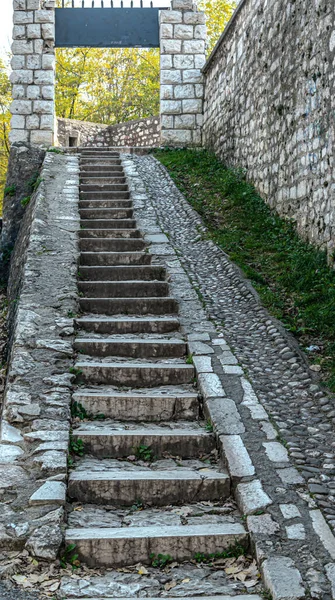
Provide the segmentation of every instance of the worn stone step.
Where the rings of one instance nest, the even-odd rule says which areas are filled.
[[[89,229],[132,229],[136,230],[136,222],[133,218],[121,219],[106,219],[102,218],[94,219],[89,219],[81,218],[81,222],[80,220],[82,230]]]
[[[216,552],[222,552],[232,545],[239,543],[247,549],[249,544],[248,535],[243,526],[238,523],[228,523],[222,525],[170,526],[127,528],[107,528],[67,529],[66,534],[66,545],[75,544],[80,561],[84,562],[91,566],[119,567],[137,563],[150,564],[150,555],[167,554],[177,561],[182,561],[192,559],[196,553],[201,552],[205,554]]]
[[[136,229],[80,229],[79,232],[79,237],[82,238],[96,237],[109,238],[141,238],[142,234],[140,230]]]
[[[156,266],[128,266],[122,265],[124,266],[84,267],[80,267],[80,277],[82,280],[95,281],[95,280],[102,281],[122,281],[124,280],[129,281],[138,280],[140,281],[165,280],[166,274],[164,267]]]
[[[83,186],[89,185],[90,186],[94,185],[95,186],[103,186],[113,184],[121,184],[126,185],[127,181],[124,174],[116,173],[106,174],[97,172],[90,175],[86,175],[81,172],[80,177],[80,184]]]
[[[125,298],[79,298],[80,309],[84,312],[89,313],[109,315],[166,315],[170,314],[177,315],[179,308],[177,301],[173,298],[169,297],[139,298]]]
[[[169,286],[167,282],[157,281],[114,281],[110,282],[106,281],[95,281],[91,282],[83,281],[84,282],[78,281],[78,287],[79,291],[84,297],[91,298],[141,298],[166,297],[169,293]],[[138,241],[136,240],[122,240],[125,241]],[[110,240],[103,240],[106,242]]]
[[[79,371],[78,380],[91,385],[99,384],[120,385],[131,387],[154,387],[164,385],[176,385],[192,383],[194,376],[194,365],[169,363],[141,362],[132,361],[116,362],[109,361],[99,362],[92,362],[78,361],[75,368]]]
[[[152,260],[152,255],[144,252],[122,252],[124,253],[116,252],[81,252],[80,257],[80,265],[95,266],[99,266],[134,265],[150,265]]]
[[[80,162],[80,166],[81,170],[86,168],[90,168],[96,166],[99,168],[102,166],[107,166],[111,168],[115,166],[122,168],[122,164],[121,159],[114,157],[89,156],[88,156],[84,156],[86,157],[81,157]]]
[[[263,598],[257,594],[234,594],[230,595],[200,596],[182,596],[186,600],[264,600],[264,595]],[[119,598],[113,597],[108,597],[104,596],[103,600],[134,600],[134,598],[127,597]],[[81,600],[102,600],[97,597],[92,597],[88,598],[84,597],[81,597]],[[180,600],[180,597],[175,597],[169,596],[169,600]],[[161,598],[155,597],[150,597],[150,600],[161,600]]]
[[[74,343],[75,350],[89,356],[98,356],[102,357],[113,356],[117,356],[140,359],[147,358],[179,358],[185,356],[187,352],[187,344],[181,340],[167,339],[151,339],[131,338],[129,339],[117,337],[111,338],[85,338],[77,337]]]
[[[118,506],[133,506],[140,497],[143,504],[150,506],[163,506],[205,501],[218,501],[230,496],[230,479],[227,473],[209,469],[202,472],[181,468],[177,470],[151,471],[126,471],[112,470],[100,471],[72,472],[69,479],[68,488],[68,494],[70,498],[80,502]]]
[[[80,177],[98,177],[102,176],[103,177],[111,175],[114,176],[124,176],[124,170],[122,165],[106,165],[92,164],[94,165],[83,164],[81,161]]]
[[[170,317],[121,317],[117,318],[92,316],[76,319],[76,327],[91,332],[103,334],[130,334],[157,333],[161,334],[173,332],[179,330],[180,324],[178,319]]]
[[[147,246],[147,244],[143,239],[139,238],[80,238],[79,245],[80,250],[84,252],[116,252],[120,253],[125,252],[136,252],[144,250]]]
[[[203,456],[208,456],[215,448],[215,437],[197,424],[181,422],[161,425],[140,423],[137,425],[130,422],[122,423],[107,421],[84,422],[77,429],[73,430],[73,439],[81,439],[84,445],[85,453],[100,458],[116,458],[120,459],[134,454],[140,446],[145,446],[151,450],[157,460],[167,454],[187,459],[191,458],[196,459]]]
[[[85,157],[92,156],[94,157],[98,155],[100,157],[109,157],[118,158],[120,157],[120,153],[113,151],[98,149],[92,149],[90,148],[89,150],[85,150],[81,151],[81,157]]]
[[[116,199],[130,199],[130,192],[126,190],[119,190],[103,191],[99,191],[80,191],[80,200],[101,200],[105,199],[109,200]]]
[[[128,185],[125,183],[115,183],[112,181],[103,181],[99,183],[93,181],[90,183],[80,183],[80,194],[85,193],[106,192],[104,193],[124,191],[129,191]]]
[[[111,208],[106,209],[104,208],[92,208],[88,209],[79,209],[80,216],[82,220],[99,220],[103,219],[114,220],[120,219],[121,220],[128,219],[132,219],[133,215],[133,209]],[[122,191],[117,194],[124,194]]]
[[[118,391],[106,387],[101,387],[97,390],[85,389],[80,388],[73,396],[73,401],[77,402],[83,406],[88,413],[93,415],[102,414],[106,417],[124,421],[146,421],[150,422],[169,421],[180,419],[187,420],[197,420],[199,416],[199,402],[198,395],[195,391],[191,391],[186,387],[174,387],[169,388],[159,388],[143,390]]]
[[[79,200],[79,209],[92,208],[96,209],[97,208],[132,208],[132,201],[128,199],[107,200],[101,199],[103,200]]]

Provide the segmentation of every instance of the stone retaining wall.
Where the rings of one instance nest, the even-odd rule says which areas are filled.
[[[246,168],[249,178],[269,204],[282,216],[295,219],[300,235],[326,250],[332,262],[335,245],[335,179],[334,168],[335,106],[334,71],[335,49],[335,5],[327,0],[297,1],[281,0],[242,0],[204,69],[206,80],[203,139],[206,146],[215,151],[220,158],[228,164]]]
[[[154,147],[160,146],[160,117],[157,116],[139,120],[130,121],[112,126],[74,120],[58,118],[57,123],[57,136],[58,144],[63,147],[74,146],[99,146],[103,147],[118,146],[123,146]]]
[[[74,332],[73,317],[77,309],[77,288],[76,283],[78,248],[77,233],[79,226],[78,202],[79,194],[78,157],[47,153],[41,174],[42,182],[30,201],[24,215],[12,258],[8,292],[11,315],[10,324],[10,347],[0,437],[0,538],[7,550],[26,546],[33,555],[41,558],[55,559],[62,541],[63,507],[65,502],[68,446],[69,441],[71,389],[74,376],[70,371],[73,364],[72,336]]]

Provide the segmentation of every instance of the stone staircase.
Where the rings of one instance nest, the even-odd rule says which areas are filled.
[[[93,149],[81,151],[80,217],[81,215],[79,285],[81,316],[76,320],[77,332],[75,346],[78,353],[76,368],[78,386],[73,396],[74,405],[88,418],[74,424],[73,440],[84,444],[84,455],[76,460],[69,479],[68,495],[72,503],[69,510],[66,544],[75,544],[79,560],[91,567],[122,568],[139,563],[149,565],[155,556],[168,555],[179,562],[193,559],[196,554],[220,553],[237,544],[248,550],[249,537],[236,510],[228,515],[225,505],[230,495],[231,482],[217,449],[215,436],[203,420],[192,361],[188,357],[188,348],[178,320],[178,304],[170,295],[165,270],[148,251],[147,245],[136,225],[130,195],[118,152]],[[260,600],[260,596],[231,594],[230,597]]]

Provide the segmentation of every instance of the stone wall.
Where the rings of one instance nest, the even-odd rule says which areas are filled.
[[[42,170],[42,180],[37,191],[32,197],[24,215],[12,257],[8,291],[10,315],[10,347],[0,433],[0,537],[8,550],[26,547],[36,558],[55,559],[62,541],[63,509],[65,502],[70,419],[71,386],[74,376],[69,372],[74,363],[73,339],[74,329],[72,316],[77,310],[77,287],[76,283],[78,252],[77,232],[79,228],[78,202],[79,198],[79,176],[78,157],[47,153]]]
[[[327,250],[331,261],[335,246],[335,174],[334,170],[335,102],[335,32],[335,4],[326,0],[242,0],[230,24],[226,29],[204,69],[206,79],[204,121],[204,143],[226,163],[246,168],[249,178],[269,204],[282,216],[295,219],[300,235]]]
[[[55,14],[55,0],[14,0],[13,4],[14,10],[13,18],[14,22],[11,66],[12,70],[11,77],[13,102],[10,109],[12,113],[10,139],[11,143],[18,142],[27,142],[33,145],[42,145],[47,146],[53,144],[54,119],[54,68]]]
[[[193,0],[172,0],[172,10],[160,11],[160,36],[161,44],[160,48],[161,56],[160,69],[161,125],[162,129],[161,140],[163,145],[182,146],[201,145],[201,131],[203,119],[203,98],[204,92],[203,77],[201,70],[205,63],[205,49],[206,35],[205,14],[198,11]]]
[[[57,143],[61,146],[65,147],[72,146],[122,146],[153,147],[160,146],[160,119],[158,116],[139,120],[131,121],[111,126],[60,118],[57,119]]]

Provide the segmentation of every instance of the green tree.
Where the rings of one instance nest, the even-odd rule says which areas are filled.
[[[204,11],[206,15],[207,33],[208,38],[207,41],[207,48],[208,54],[210,54],[230,19],[236,6],[236,0],[200,0],[198,5],[199,9]]]
[[[8,138],[10,123],[10,118],[9,107],[11,100],[11,87],[6,66],[4,60],[0,58],[0,209],[2,212],[2,206],[3,194],[6,178],[9,153],[9,145]]]

